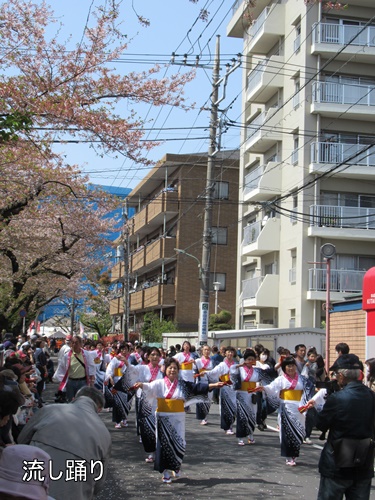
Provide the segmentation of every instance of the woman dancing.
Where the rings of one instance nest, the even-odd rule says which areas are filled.
[[[196,384],[179,379],[179,362],[173,358],[170,358],[165,361],[165,378],[146,383],[138,382],[135,387],[143,389],[145,396],[150,399],[157,398],[156,423],[156,454],[155,458],[154,469],[163,474],[162,482],[167,483],[171,483],[172,479],[171,474],[176,478],[180,477],[180,470],[186,447],[185,434],[185,416],[184,405],[201,396],[206,396],[209,390],[215,387],[219,387],[224,385],[220,382],[213,384],[198,383]]]
[[[282,361],[281,366],[283,373],[267,386],[257,388],[257,390],[264,391],[268,399],[278,398],[280,403],[278,418],[280,430],[281,456],[286,458],[286,464],[292,467],[296,465],[295,458],[299,456],[300,447],[302,442],[305,437],[305,414],[299,411],[299,407],[305,406],[312,397],[314,393],[314,384],[312,380],[303,376],[298,374],[295,358],[289,356]]]

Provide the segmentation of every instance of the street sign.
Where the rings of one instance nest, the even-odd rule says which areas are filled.
[[[27,311],[25,309],[21,309],[19,312],[19,314],[21,318],[25,318],[27,314]]]
[[[207,302],[200,302],[199,328],[199,341],[200,345],[207,343],[208,337],[208,332],[209,310],[209,303]]]

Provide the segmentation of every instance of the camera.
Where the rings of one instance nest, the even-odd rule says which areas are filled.
[[[327,381],[323,381],[325,382],[317,381],[316,384],[316,388],[319,389],[325,388],[327,391],[327,397],[335,392],[336,392],[340,391],[340,387],[337,381],[338,380],[331,380]]]

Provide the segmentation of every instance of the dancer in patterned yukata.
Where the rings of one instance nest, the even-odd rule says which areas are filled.
[[[193,368],[195,360],[192,356],[190,351],[191,349],[191,345],[189,341],[184,341],[182,345],[182,351],[172,357],[179,362],[180,368],[179,374],[179,378],[185,381],[194,382],[194,377]]]
[[[96,344],[96,347],[94,351],[92,351],[93,355],[93,360],[96,367],[96,371],[94,387],[103,392],[104,392],[104,384],[106,369],[108,365],[111,360],[111,356],[107,353],[105,348],[102,342],[98,341]]]
[[[171,484],[173,472],[174,479],[180,477],[180,470],[184,455],[186,446],[185,435],[185,416],[184,405],[199,401],[202,397],[206,396],[209,390],[215,387],[220,387],[224,384],[220,382],[213,384],[198,383],[196,384],[179,379],[179,362],[173,358],[170,358],[165,361],[165,378],[147,383],[138,382],[135,387],[143,389],[146,397],[150,399],[157,398],[156,424],[157,428],[156,439],[156,454],[155,458],[154,469],[163,474],[162,482]]]
[[[256,393],[250,393],[247,391],[256,389],[260,382],[264,385],[269,384],[273,378],[271,373],[272,369],[266,370],[255,367],[256,361],[256,355],[255,351],[251,349],[247,349],[244,354],[243,361],[240,365],[235,365],[236,372],[232,375],[235,385],[237,402],[236,423],[236,436],[238,439],[238,445],[245,446],[245,439],[247,439],[249,444],[255,444],[254,431],[256,425],[257,403],[257,398]]]
[[[224,383],[220,391],[220,405],[221,427],[227,434],[234,434],[232,427],[235,420],[237,408],[236,399],[236,393],[231,378],[236,372],[236,365],[234,358],[236,354],[236,350],[230,346],[226,348],[224,361],[220,363],[210,371],[205,370],[201,372],[202,374],[206,373],[209,381],[214,382],[218,380]]]
[[[115,422],[115,428],[120,429],[128,426],[127,417],[131,407],[131,399],[133,395],[129,390],[132,384],[131,384],[124,360],[129,356],[129,347],[125,344],[120,344],[116,354],[112,359],[107,367],[104,384],[106,401],[109,402],[112,400],[111,407],[112,405],[112,421]]]
[[[299,411],[299,407],[305,406],[314,394],[314,384],[312,380],[303,376],[298,373],[295,359],[290,356],[283,360],[281,366],[283,373],[268,385],[257,389],[264,391],[268,399],[273,399],[278,398],[280,403],[278,418],[280,430],[281,456],[286,458],[286,464],[292,467],[296,465],[295,458],[299,456],[300,447],[302,442],[305,437],[305,414]]]
[[[153,463],[155,459],[156,441],[156,434],[155,413],[157,405],[157,399],[147,399],[142,390],[138,389],[141,393],[139,399],[137,418],[142,442],[144,449],[147,454],[146,462]],[[124,361],[128,370],[132,381],[137,382],[151,382],[164,378],[164,374],[161,369],[164,362],[161,358],[161,354],[158,348],[154,347],[149,352],[147,356],[149,364],[139,364],[135,366],[131,364],[126,360]]]
[[[208,383],[208,377],[203,373],[206,369],[207,371],[212,370],[213,364],[210,355],[211,349],[209,345],[204,345],[202,349],[202,357],[195,360],[195,365],[197,370],[197,374],[202,372],[202,375],[200,375],[198,381]],[[196,404],[196,419],[201,420],[200,425],[207,425],[207,417],[209,413],[212,401],[212,397],[213,393],[209,391],[208,398],[204,402]]]

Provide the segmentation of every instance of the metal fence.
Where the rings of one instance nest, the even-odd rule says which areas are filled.
[[[350,207],[342,206],[318,205],[312,205],[310,208],[310,226],[342,228],[371,229],[375,229],[375,209],[373,208]]]
[[[362,292],[362,288],[363,278],[366,272],[367,271],[343,270],[339,270],[331,269],[330,274],[330,291],[334,292],[349,293],[358,293]],[[326,268],[322,269],[316,268],[309,269],[309,291],[326,291],[326,286],[327,272]]]
[[[375,26],[369,26],[364,29],[360,26],[356,25],[346,25],[323,23],[314,23],[312,31],[312,35],[313,43],[326,43],[343,45],[350,42],[350,45],[358,45],[362,46],[375,47]]]

